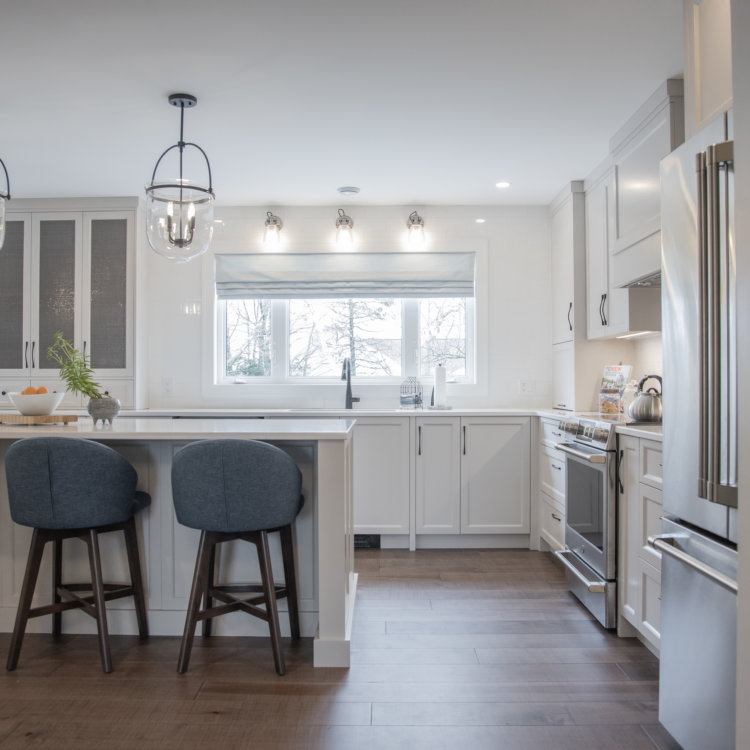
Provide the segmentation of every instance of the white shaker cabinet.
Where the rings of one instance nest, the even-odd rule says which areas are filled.
[[[559,428],[559,419],[543,417],[540,420],[540,438],[538,460],[538,515],[540,539],[552,550],[564,548],[565,504],[565,484],[566,464],[564,455],[556,448],[556,444],[564,440],[564,434]]]
[[[607,159],[585,180],[586,256],[587,338],[592,339],[604,338],[639,332],[661,330],[661,303],[659,287],[651,287],[620,289],[610,285],[610,250],[613,245],[614,169],[611,159]]]
[[[687,140],[717,116],[731,108],[733,104],[732,54],[731,31],[731,0],[683,0],[685,69],[684,73],[685,125]]]
[[[416,534],[527,534],[530,528],[530,417],[426,417],[417,419],[416,498]]]
[[[618,564],[619,612],[654,649],[658,650],[660,641],[661,557],[647,542],[648,536],[661,533],[662,507],[661,472],[662,445],[657,441],[622,435],[617,437],[620,454],[619,471],[622,488],[619,507],[619,557]]]
[[[354,528],[356,534],[409,534],[410,479],[410,421],[408,417],[377,418],[357,418],[354,434]]]
[[[580,180],[570,183],[555,199],[551,205],[552,322],[553,345],[574,340],[577,332],[576,321],[583,321],[585,294],[583,270],[584,256],[584,217],[583,184]]]
[[[668,79],[610,140],[610,151],[614,165],[614,177],[613,244],[611,250],[610,286],[622,287],[645,282],[661,273],[659,161],[684,141],[683,79]]]
[[[58,330],[88,356],[97,381],[127,406],[135,406],[134,369],[135,344],[134,327],[135,199],[128,210],[85,211],[76,201],[13,201],[13,212],[8,213],[8,235],[0,262],[0,390],[21,390],[28,385],[45,386],[50,390],[62,390],[57,365],[47,357],[46,351]],[[81,406],[80,397],[67,395],[63,405]],[[28,210],[17,213],[19,206]]]

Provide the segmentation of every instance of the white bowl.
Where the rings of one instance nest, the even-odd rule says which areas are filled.
[[[33,394],[25,395],[18,392],[8,392],[8,397],[14,406],[22,415],[29,416],[41,416],[51,414],[59,405],[65,394],[64,392],[55,392],[44,394]]]

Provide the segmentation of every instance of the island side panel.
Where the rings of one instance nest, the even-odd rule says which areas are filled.
[[[352,439],[319,442],[317,446],[317,466],[316,477],[318,508],[318,566],[319,622],[314,644],[314,666],[345,667],[350,666],[350,647],[354,602],[356,595],[356,575],[354,571],[353,538],[353,454]]]

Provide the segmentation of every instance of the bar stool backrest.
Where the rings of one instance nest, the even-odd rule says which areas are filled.
[[[71,529],[104,526],[122,522],[133,516],[137,479],[137,473],[127,460],[113,449],[100,443],[79,438],[51,437],[34,437],[22,439],[12,444],[6,452],[5,463],[11,517],[17,524],[44,529]]]
[[[178,521],[188,527],[204,530],[231,533],[273,529],[291,524],[298,514],[304,501],[301,495],[301,473],[292,458],[278,447],[258,441],[235,439],[213,439],[190,443],[174,456],[172,468],[172,488],[174,505]]]

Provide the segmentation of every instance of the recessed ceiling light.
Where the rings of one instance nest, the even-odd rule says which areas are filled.
[[[339,194],[346,196],[352,196],[356,195],[360,192],[360,188],[355,186],[342,186],[337,189]]]
[[[475,219],[475,222],[481,224],[481,223],[485,223],[486,220],[483,218],[479,218]]]
[[[496,183],[496,187],[501,189],[510,187],[511,183],[507,181],[500,181]]]

